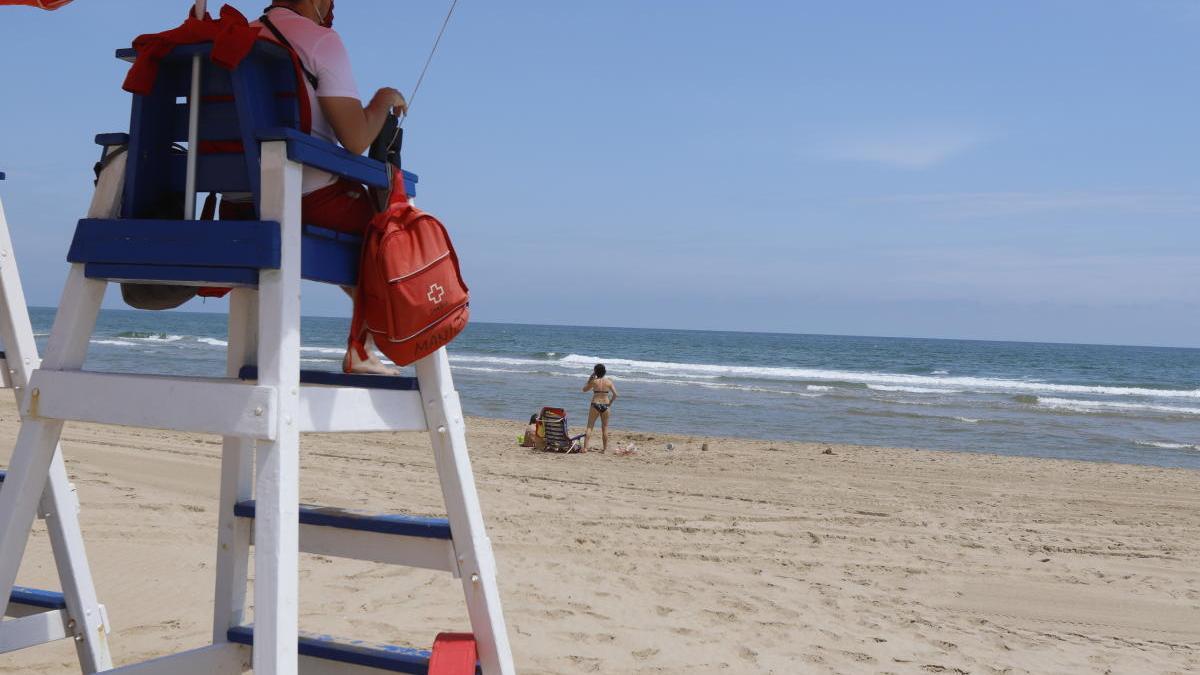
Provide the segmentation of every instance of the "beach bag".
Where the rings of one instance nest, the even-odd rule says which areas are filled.
[[[417,209],[408,200],[402,172],[396,170],[392,177],[391,199],[387,209],[374,217],[364,236],[349,346],[366,360],[365,340],[370,335],[381,352],[398,365],[408,365],[430,354],[449,343],[467,324],[469,312],[469,293],[461,275],[458,259],[444,225],[433,216]]]
[[[120,214],[128,153],[125,145],[106,146],[104,158],[94,166],[96,177],[95,190],[88,212],[88,218],[103,219],[116,219]],[[147,310],[163,310],[176,308],[197,295],[198,288],[191,286],[121,283],[122,300],[133,308]],[[177,212],[160,214],[163,219],[182,219],[182,205],[178,205]]]

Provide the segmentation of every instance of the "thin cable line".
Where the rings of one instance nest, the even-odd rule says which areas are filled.
[[[398,121],[398,126],[402,126],[407,116],[408,112],[411,108],[428,69],[457,4],[457,0],[452,0],[450,6],[417,81],[407,102],[408,106],[404,114]]]

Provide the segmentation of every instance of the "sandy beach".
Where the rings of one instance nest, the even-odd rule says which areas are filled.
[[[518,666],[527,673],[1019,673],[1187,673],[1200,668],[1200,473],[1194,471],[915,450],[616,432],[615,442],[638,444],[635,456],[542,454],[513,445],[520,422],[472,418],[469,435],[478,485],[500,568],[500,585]],[[219,446],[218,438],[89,425],[68,425],[64,440],[67,463],[82,500],[81,518],[99,592],[114,625],[110,641],[118,664],[205,644],[210,636]],[[302,628],[344,636],[427,647],[435,632],[468,627],[457,583],[447,575],[316,556],[302,557]],[[304,502],[375,510],[437,515],[442,507],[425,436],[416,434],[306,436],[302,457]],[[2,673],[77,673],[72,646],[62,642],[0,657]],[[39,528],[32,541],[18,583],[56,589],[46,536]],[[6,460],[17,431],[15,409],[6,397],[0,408],[0,459]]]

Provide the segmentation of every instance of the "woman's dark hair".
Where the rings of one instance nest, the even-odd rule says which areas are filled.
[[[602,364],[595,364],[593,371],[593,376],[597,378],[601,378],[605,376],[606,372],[606,367]]]
[[[538,422],[538,414],[532,414],[529,421],[530,424],[534,424]]]

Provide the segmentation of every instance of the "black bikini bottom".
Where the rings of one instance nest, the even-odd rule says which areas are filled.
[[[592,406],[597,412],[602,413],[606,412],[609,408],[609,404],[596,403],[592,403]]]

